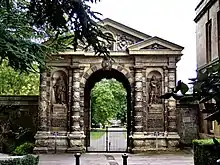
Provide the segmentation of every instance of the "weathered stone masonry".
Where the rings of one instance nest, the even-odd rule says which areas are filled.
[[[183,47],[157,37],[152,37],[109,19],[105,19],[104,25],[114,37],[117,42],[109,44],[110,54],[114,60],[113,64],[103,60],[103,58],[95,56],[90,47],[86,52],[80,48],[76,51],[69,51],[54,55],[46,62],[50,69],[41,72],[41,87],[39,110],[39,114],[40,126],[36,135],[36,145],[35,152],[49,152],[54,150],[54,139],[57,138],[57,149],[61,152],[75,152],[85,150],[86,130],[91,127],[90,119],[89,92],[93,86],[88,83],[94,83],[105,77],[110,78],[115,78],[123,83],[127,88],[131,97],[129,104],[131,106],[128,126],[129,124],[132,128],[130,130],[129,135],[132,145],[127,147],[134,152],[159,149],[160,150],[174,149],[178,143],[180,138],[177,131],[176,103],[174,99],[164,100],[159,99],[158,96],[170,90],[175,86],[176,76],[176,63],[179,61],[182,54]]]

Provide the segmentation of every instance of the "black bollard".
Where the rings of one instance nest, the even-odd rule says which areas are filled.
[[[127,165],[127,161],[128,155],[127,154],[123,154],[122,156],[123,160],[123,165]]]
[[[80,165],[80,158],[81,154],[80,153],[76,153],[75,155],[76,161],[76,165]]]

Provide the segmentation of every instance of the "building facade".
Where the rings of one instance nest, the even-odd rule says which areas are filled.
[[[183,47],[158,37],[153,37],[133,29],[110,19],[103,20],[104,32],[113,36],[115,42],[108,43],[110,54],[114,61],[100,57],[94,55],[92,48],[85,50],[79,46],[77,51],[70,50],[63,53],[53,55],[47,62],[48,69],[41,72],[41,76],[39,114],[39,128],[36,137],[36,145],[35,152],[47,152],[54,151],[54,139],[56,139],[56,149],[61,152],[70,152],[83,151],[87,147],[88,141],[87,131],[91,129],[91,120],[90,93],[93,86],[103,78],[114,78],[122,83],[127,91],[127,115],[128,121],[127,126],[127,151],[165,150],[170,149],[175,149],[179,142],[180,138],[178,134],[177,127],[176,101],[171,98],[167,100],[160,99],[159,96],[172,90],[176,84],[176,63],[181,59]]]
[[[220,6],[219,8],[220,1],[218,0],[201,0],[199,4],[197,5],[196,10],[196,17],[194,21],[196,22],[196,41],[197,61],[197,65],[198,71],[200,71],[212,65],[218,61],[219,60],[220,52]],[[208,116],[210,114],[208,113],[201,113],[200,118],[200,132],[201,137],[208,137],[213,135],[218,136],[220,136],[220,128],[217,124],[216,122],[204,120],[204,118]]]

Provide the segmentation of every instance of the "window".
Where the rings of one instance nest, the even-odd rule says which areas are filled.
[[[210,19],[206,24],[206,62],[209,63],[211,62],[211,37],[212,39],[211,35],[212,23]]]

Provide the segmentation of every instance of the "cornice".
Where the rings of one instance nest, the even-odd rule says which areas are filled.
[[[197,15],[195,19],[194,20],[196,23],[200,20],[203,15],[210,9],[217,0],[210,0],[202,9]],[[199,7],[203,2],[202,0],[201,3],[199,6],[196,7],[198,7],[197,10]]]

